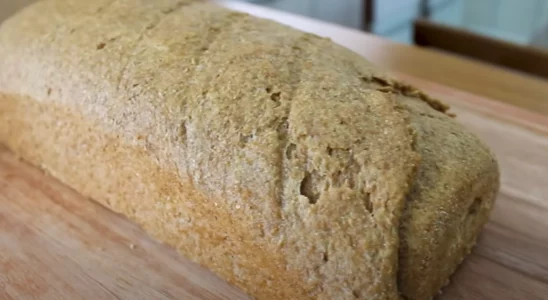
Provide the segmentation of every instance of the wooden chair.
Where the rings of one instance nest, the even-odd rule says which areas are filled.
[[[520,45],[488,37],[452,27],[447,26],[423,19],[419,19],[414,22],[414,43],[419,46],[435,48],[464,56],[538,76],[548,78],[548,50],[527,46]]]

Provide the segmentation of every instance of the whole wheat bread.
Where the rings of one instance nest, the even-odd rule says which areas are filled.
[[[26,160],[38,166],[76,190],[139,223],[147,232],[259,299],[429,299],[440,290],[474,244],[492,206],[499,185],[498,165],[487,147],[448,115],[445,105],[408,86],[385,76],[366,60],[326,39],[200,1],[160,0],[47,0],[38,2],[5,22],[0,29],[0,141]]]

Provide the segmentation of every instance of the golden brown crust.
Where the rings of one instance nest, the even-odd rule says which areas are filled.
[[[0,140],[16,152],[78,190],[139,222],[148,232],[257,297],[267,299],[398,299],[398,291],[411,299],[426,299],[436,292],[450,274],[473,243],[491,205],[492,197],[487,195],[474,216],[468,217],[471,198],[494,189],[497,173],[485,147],[445,115],[447,106],[379,73],[367,61],[325,39],[198,1],[103,0],[90,3],[77,0],[48,0],[37,3],[0,27]],[[455,156],[447,151],[439,137],[454,131],[458,137],[448,141],[463,153]],[[445,225],[431,234],[423,228],[438,221]],[[454,167],[456,172],[437,171],[438,164]],[[450,243],[455,254],[445,260],[443,254]],[[418,264],[424,256],[432,256],[426,267]],[[430,247],[423,243],[428,239],[439,239]],[[455,213],[454,217],[442,217],[441,211]],[[418,275],[429,280],[416,285]],[[422,117],[435,114],[436,122]],[[430,180],[438,173],[443,181]]]

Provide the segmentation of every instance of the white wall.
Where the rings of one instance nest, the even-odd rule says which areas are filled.
[[[258,4],[311,17],[353,28],[361,28],[362,20],[362,0],[346,0],[342,1],[330,0],[239,0]]]
[[[361,29],[363,24],[363,0],[343,0],[339,1],[335,0],[240,0],[254,3],[315,18],[353,28]],[[374,25],[374,32],[402,42],[410,42],[411,34],[410,21],[415,18],[417,11],[417,5],[420,0],[377,0],[375,10],[375,20],[381,20]]]

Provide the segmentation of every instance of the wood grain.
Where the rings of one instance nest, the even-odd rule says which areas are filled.
[[[20,161],[4,147],[0,146],[0,299],[175,299],[248,299],[244,294],[231,287],[207,271],[181,257],[173,250],[152,240],[143,231],[123,217],[112,212],[100,205],[84,198],[55,180],[46,176],[38,170]]]

